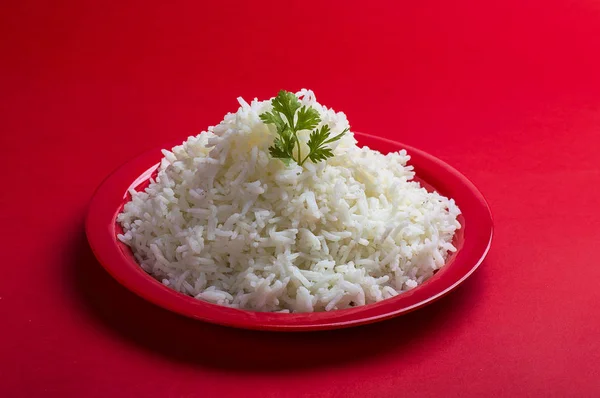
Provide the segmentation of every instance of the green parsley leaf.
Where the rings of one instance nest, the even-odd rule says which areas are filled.
[[[294,116],[296,112],[301,105],[298,99],[295,94],[284,90],[280,90],[277,97],[272,100],[273,111],[279,112],[285,116],[291,129],[295,131],[294,124]]]
[[[337,135],[332,138],[328,139],[327,140],[322,143],[324,144],[328,144],[336,141],[340,139],[345,133],[349,131],[348,127],[341,132],[341,133]]]
[[[316,129],[310,134],[308,143],[307,144],[311,151],[317,150],[325,141],[329,137],[330,129],[329,125],[323,125],[320,129]]]
[[[269,147],[269,152],[274,158],[278,158],[282,160],[288,167],[291,162],[292,158],[289,153],[285,147],[286,145],[278,137],[275,141],[273,146]]]
[[[332,157],[333,155],[331,148],[325,146],[326,144],[334,142],[338,140],[346,133],[348,129],[329,139],[329,135],[331,131],[329,125],[323,125],[320,129],[316,129],[311,133],[307,144],[310,150],[308,157],[311,161],[316,162]]]
[[[266,124],[275,124],[276,127],[278,131],[279,131],[283,130],[286,126],[285,122],[284,121],[281,117],[279,113],[273,113],[267,112],[260,115],[260,119]]]
[[[320,115],[316,109],[307,106],[303,106],[299,109],[296,125],[296,131],[305,130],[311,130],[315,128],[321,121]]]

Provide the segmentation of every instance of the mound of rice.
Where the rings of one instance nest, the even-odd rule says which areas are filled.
[[[276,134],[275,126],[264,125],[258,115],[272,109],[271,102],[254,100],[250,105],[239,97],[240,107],[236,113],[226,115],[222,123],[165,152],[156,178],[144,192],[130,191],[132,198],[117,219],[125,232],[118,238],[130,247],[142,268],[164,284],[180,292],[211,303],[258,311],[301,312],[328,311],[377,302],[416,287],[443,266],[448,253],[456,250],[450,242],[460,225],[456,217],[461,213],[453,200],[427,191],[411,179],[414,175],[405,151],[385,155],[365,147],[358,147],[352,132],[332,144],[335,156],[317,164],[308,161],[301,167],[294,162],[288,167],[267,152]],[[329,124],[334,135],[348,127],[346,116],[320,105],[311,91],[302,90],[296,94],[302,103],[318,110],[323,123]],[[300,137],[304,143],[308,137],[307,132]]]

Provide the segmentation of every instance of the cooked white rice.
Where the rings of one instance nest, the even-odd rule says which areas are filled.
[[[377,302],[416,287],[443,266],[448,253],[456,250],[450,242],[460,225],[456,217],[461,213],[453,200],[427,191],[411,179],[414,175],[405,151],[384,155],[366,147],[358,148],[352,132],[333,144],[335,156],[317,164],[306,162],[302,168],[294,162],[288,167],[268,154],[275,135],[275,127],[263,124],[258,115],[272,109],[270,101],[253,101],[249,104],[239,97],[240,107],[236,113],[226,115],[221,123],[173,148],[171,152],[165,150],[157,178],[142,192],[131,191],[132,199],[117,218],[125,232],[118,239],[130,246],[142,268],[164,284],[180,292],[212,303],[258,311],[302,312],[327,311]],[[346,116],[320,105],[311,91],[302,90],[296,94],[303,104],[316,108],[335,135],[348,127]]]

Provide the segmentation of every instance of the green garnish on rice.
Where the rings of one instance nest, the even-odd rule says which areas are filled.
[[[322,122],[318,111],[310,106],[302,105],[295,94],[281,89],[277,96],[272,101],[273,111],[263,113],[259,116],[265,124],[272,124],[276,126],[278,136],[275,140],[273,146],[269,147],[269,152],[273,157],[281,159],[288,166],[293,159],[301,166],[309,159],[315,163],[334,156],[332,150],[327,145],[340,139],[348,130],[347,128],[337,135],[330,137],[331,129],[328,124],[323,124],[320,128],[316,127]],[[309,153],[303,158],[298,133],[303,130],[312,130],[308,142]],[[296,154],[293,152],[297,146]]]

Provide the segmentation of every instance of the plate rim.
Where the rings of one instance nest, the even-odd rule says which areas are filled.
[[[182,141],[171,145],[164,145],[139,154],[123,164],[108,175],[96,189],[89,204],[85,222],[85,230],[89,245],[101,266],[121,285],[146,300],[165,309],[194,319],[231,327],[256,330],[285,331],[311,331],[344,328],[377,322],[408,313],[434,302],[454,290],[477,270],[490,250],[494,232],[494,225],[491,210],[483,195],[469,179],[453,167],[440,159],[422,150],[390,139],[363,133],[353,133],[358,141],[364,140],[394,146],[392,150],[405,149],[411,157],[409,164],[414,166],[415,155],[421,166],[428,165],[439,172],[444,172],[463,184],[463,192],[468,192],[482,217],[473,224],[465,217],[466,229],[475,227],[477,233],[484,234],[471,258],[472,265],[467,267],[453,283],[444,285],[442,289],[430,288],[442,283],[432,284],[432,280],[443,280],[443,275],[435,275],[416,288],[380,302],[352,308],[325,312],[284,314],[236,309],[198,300],[168,288],[143,271],[136,262],[136,269],[130,269],[131,262],[123,253],[115,232],[115,217],[124,202],[128,189],[149,177],[151,171],[157,167],[162,157],[161,149],[181,145]],[[404,307],[398,304],[416,293],[426,297]],[[455,264],[451,261],[441,270],[450,269]],[[466,210],[458,203],[464,215]],[[116,207],[112,207],[116,202],[121,203]],[[419,167],[414,168],[418,176]],[[424,294],[429,290],[433,290],[431,294]],[[430,183],[427,178],[422,178],[425,182]],[[438,186],[430,184],[437,190]],[[391,151],[380,151],[385,154]]]

